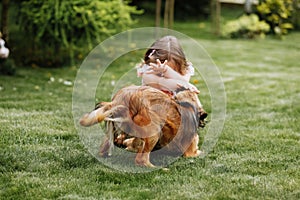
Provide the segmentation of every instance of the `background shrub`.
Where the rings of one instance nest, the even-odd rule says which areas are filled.
[[[293,24],[292,26],[291,18],[293,11],[293,0],[261,0],[259,4],[256,8],[259,15],[260,15],[261,19],[265,20],[270,26],[273,33],[277,35],[283,35],[288,33],[288,30],[293,29]]]
[[[16,72],[16,68],[14,62],[11,58],[8,58],[4,59],[0,58],[0,74],[5,75],[14,75]]]
[[[135,23],[131,16],[133,14],[138,14],[142,13],[133,6],[129,6],[128,1],[112,0],[100,0],[96,1],[92,0],[74,0],[70,1],[58,0],[48,0],[44,1],[30,0],[22,1],[21,8],[19,17],[21,30],[25,33],[27,42],[19,49],[22,61],[26,63],[34,63],[43,66],[59,66],[69,58],[73,64],[76,54],[84,54],[91,50],[94,45],[99,42],[105,37],[124,30]]]
[[[270,28],[270,26],[264,21],[260,21],[258,16],[254,14],[250,14],[252,15],[242,15],[239,19],[230,21],[225,24],[222,30],[222,36],[228,38],[249,38],[264,37],[265,33],[269,32]]]

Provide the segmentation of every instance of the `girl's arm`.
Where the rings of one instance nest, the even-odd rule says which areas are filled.
[[[150,62],[150,66],[146,65],[147,66],[146,70],[142,71],[144,72],[139,74],[142,76],[143,84],[151,86],[157,88],[157,89],[174,91],[180,87],[184,87],[191,90],[192,91],[197,93],[201,92],[193,85],[189,83],[189,82],[191,75],[190,73],[185,74],[187,75],[182,75],[177,72],[167,65],[167,61],[166,61],[162,64],[159,59],[158,61],[157,59],[157,64],[151,63]]]
[[[154,74],[144,73],[142,77],[143,83],[145,85],[147,85],[158,89],[165,90],[174,91],[180,87],[184,87],[191,90],[192,91],[197,93],[201,93],[200,92],[195,86],[184,80],[171,79],[164,77],[159,76]]]
[[[167,65],[165,67],[165,72],[163,74],[165,78],[170,79],[183,80],[181,81],[189,82],[190,80],[191,75],[188,73],[184,75],[182,75],[177,72]]]

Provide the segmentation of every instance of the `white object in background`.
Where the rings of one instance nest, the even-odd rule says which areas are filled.
[[[4,40],[0,38],[0,58],[7,58],[9,54],[9,49],[4,46],[5,45],[5,41]]]

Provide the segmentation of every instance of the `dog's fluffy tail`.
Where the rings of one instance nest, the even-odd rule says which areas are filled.
[[[111,103],[106,103],[106,104],[102,106],[97,108],[91,112],[84,115],[80,120],[80,125],[86,127],[94,125],[94,124],[102,122],[107,117],[112,113],[111,107]]]

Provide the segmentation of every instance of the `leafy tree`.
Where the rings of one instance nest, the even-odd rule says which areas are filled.
[[[134,7],[128,5],[129,2],[125,0],[74,0],[70,1],[58,0],[27,0],[22,2],[20,16],[21,28],[26,34],[26,35],[31,37],[31,54],[39,50],[41,59],[44,63],[45,54],[53,60],[50,63],[58,59],[60,55],[59,52],[68,51],[73,64],[74,61],[74,52],[77,50],[85,51],[83,49],[91,50],[95,42],[99,42],[105,37],[126,29],[134,23],[134,21],[131,17],[131,14],[140,14],[141,12]],[[82,46],[84,42],[86,45]]]

